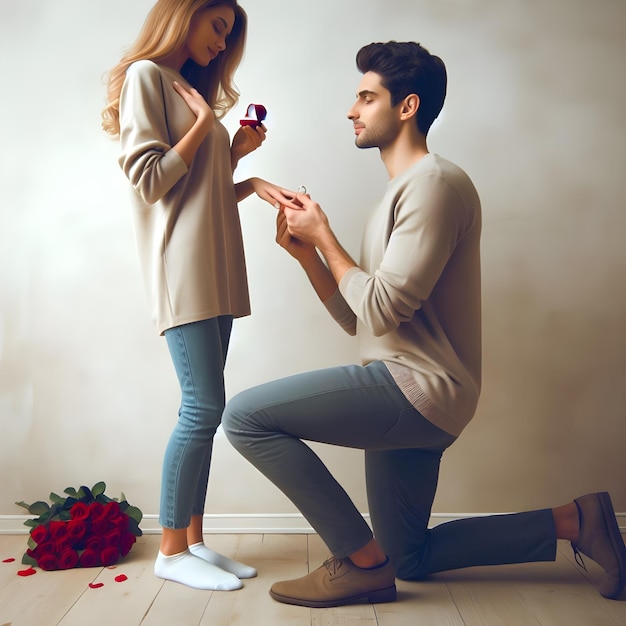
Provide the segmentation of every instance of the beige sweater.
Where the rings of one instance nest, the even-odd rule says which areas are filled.
[[[227,131],[218,120],[198,150],[189,168],[172,148],[194,124],[195,116],[172,86],[174,80],[184,85],[189,85],[178,72],[149,61],[138,61],[128,68],[120,99],[120,133],[121,153],[119,163],[130,182],[136,240],[145,282],[158,332],[162,334],[168,328],[221,315],[246,316],[250,310],[242,237],[230,161],[230,139]]]
[[[358,335],[362,364],[377,360],[385,362],[397,383],[415,408],[431,422],[448,433],[458,436],[474,415],[480,391],[481,371],[480,201],[472,182],[460,168],[434,154],[428,154],[406,171],[389,181],[384,197],[367,222],[362,243],[360,267],[349,270],[343,278],[336,293],[325,305],[346,331]]]

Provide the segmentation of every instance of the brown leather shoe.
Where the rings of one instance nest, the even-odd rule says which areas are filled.
[[[626,548],[617,524],[616,517],[610,497],[607,492],[600,492],[586,495],[574,500],[578,508],[580,521],[580,528],[578,540],[572,543],[577,562],[586,569],[578,553],[585,555],[603,567],[606,573],[606,577],[598,587],[598,591],[605,597],[611,599],[625,599],[626,575]]]
[[[331,607],[357,603],[365,601],[372,603],[390,602],[396,600],[395,574],[388,558],[385,563],[374,569],[363,569],[355,566],[349,558],[341,559],[331,557],[320,567],[306,576],[292,580],[277,582],[271,587],[270,594],[278,602],[317,608]]]

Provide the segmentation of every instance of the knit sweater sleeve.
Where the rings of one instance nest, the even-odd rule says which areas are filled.
[[[377,214],[373,215],[366,231],[361,252],[361,267],[352,268],[342,278],[339,287],[346,301],[359,319],[374,336],[382,336],[396,329],[401,323],[409,321],[430,295],[460,239],[469,226],[469,214],[453,186],[440,176],[420,176],[391,187]],[[384,240],[379,240],[382,232]]]
[[[339,290],[336,290],[332,296],[323,303],[330,314],[346,333],[352,336],[356,335],[356,316],[343,297]]]
[[[119,158],[119,164],[134,188],[146,203],[153,204],[160,200],[187,172],[187,167],[181,156],[172,148],[167,119],[162,72],[157,65],[149,61],[137,61],[128,68],[120,97],[120,134],[121,154]]]

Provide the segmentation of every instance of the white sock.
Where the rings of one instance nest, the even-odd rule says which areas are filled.
[[[231,573],[225,571],[214,565],[186,551],[168,557],[159,551],[154,567],[154,572],[157,577],[177,582],[196,589],[230,591],[238,589],[243,586],[240,580]]]
[[[252,578],[258,575],[255,568],[233,560],[218,553],[207,547],[203,542],[200,542],[189,546],[189,549],[191,553],[220,568],[235,575],[240,579]]]

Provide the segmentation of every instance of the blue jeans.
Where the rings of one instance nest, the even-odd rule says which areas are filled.
[[[434,572],[476,565],[553,560],[556,554],[556,535],[551,511],[547,509],[523,513],[458,520],[429,529],[428,524],[436,489],[442,452],[456,439],[432,424],[411,406],[382,362],[373,362],[366,366],[344,366],[300,374],[258,386],[236,395],[226,406],[223,419],[224,431],[234,447],[278,487],[295,505],[318,533],[335,556],[343,558],[363,547],[372,539],[372,532],[347,494],[304,440],[320,442],[364,450],[368,501],[373,529],[378,541],[389,556],[400,579],[420,579]]]
[[[165,452],[163,467],[160,512],[160,523],[162,527],[176,529],[189,527],[191,516],[203,515],[206,496],[214,436],[221,421],[225,401],[224,370],[233,320],[231,316],[222,316],[175,327],[164,332],[179,381],[182,396],[177,423],[172,433]]]

